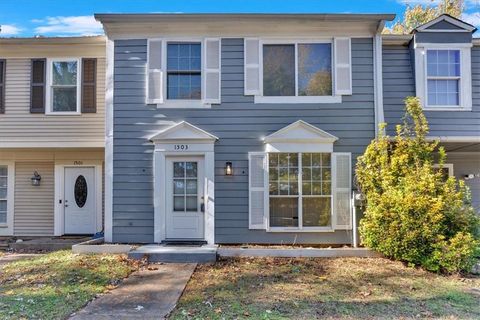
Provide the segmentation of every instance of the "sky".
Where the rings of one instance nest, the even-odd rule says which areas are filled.
[[[0,0],[0,23],[1,27],[0,36],[5,37],[24,37],[40,35],[45,36],[70,36],[103,34],[102,26],[93,18],[93,13],[393,13],[401,17],[407,4],[427,4],[440,0]],[[465,0],[467,9],[463,16],[464,20],[480,28],[480,0]]]

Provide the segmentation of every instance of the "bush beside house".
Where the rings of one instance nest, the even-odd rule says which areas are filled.
[[[452,273],[471,269],[479,249],[479,219],[469,201],[470,193],[463,181],[458,181],[453,177],[446,178],[442,171],[433,167],[434,163],[439,163],[441,169],[446,157],[444,149],[438,146],[438,142],[426,140],[429,128],[418,98],[410,97],[406,99],[406,112],[403,124],[398,126],[396,136],[392,138],[382,134],[368,146],[364,155],[358,158],[356,172],[359,188],[367,198],[364,218],[360,221],[360,232],[363,243],[367,246],[380,252],[386,256],[415,265],[419,265],[429,270]]]

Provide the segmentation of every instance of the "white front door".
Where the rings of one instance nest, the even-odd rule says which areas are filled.
[[[166,167],[166,238],[178,240],[203,240],[204,238],[204,173],[204,160],[200,157],[173,157],[167,158]]]
[[[96,194],[95,167],[65,167],[64,184],[65,188],[64,193],[65,234],[94,234],[96,223]]]

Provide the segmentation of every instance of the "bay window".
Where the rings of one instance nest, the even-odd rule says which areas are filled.
[[[332,188],[331,153],[268,153],[269,188],[269,216],[270,228],[297,228],[301,229],[316,228],[330,228],[332,224]]]

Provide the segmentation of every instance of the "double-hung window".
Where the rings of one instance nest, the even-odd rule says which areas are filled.
[[[427,50],[427,103],[429,107],[459,107],[461,98],[460,93],[461,79],[460,50]]]
[[[201,80],[202,76],[201,51],[201,43],[197,42],[167,42],[167,99],[172,100],[197,100],[201,99]]]
[[[48,71],[47,107],[50,114],[65,114],[80,113],[80,59],[53,59],[49,60]]]
[[[269,227],[273,230],[277,228],[307,229],[332,228],[332,188],[331,153],[268,153],[269,188]]]
[[[332,74],[332,46],[331,42],[323,43],[294,42],[296,43],[264,43],[262,48],[263,64],[263,96],[268,97],[281,97],[292,96],[296,97],[305,96],[332,96],[333,89]]]

